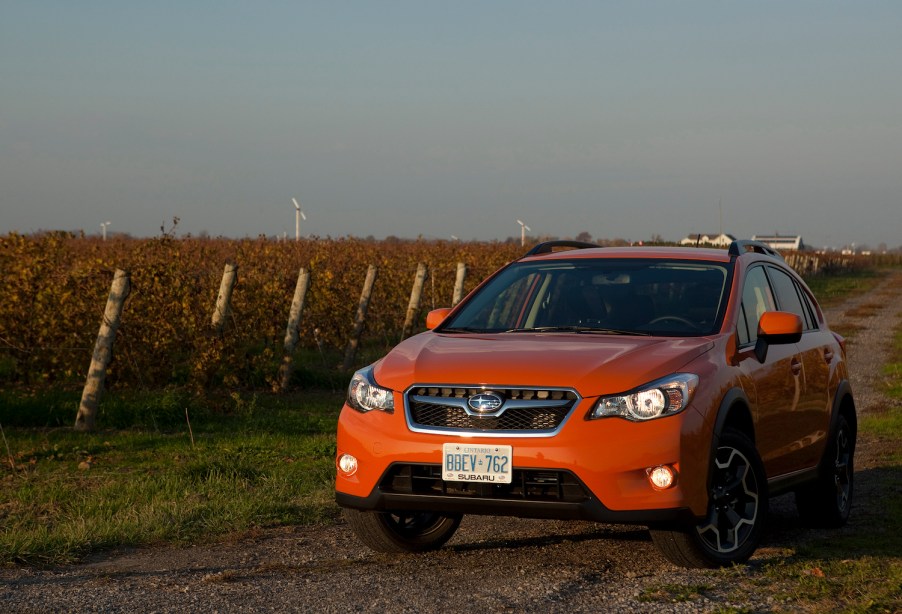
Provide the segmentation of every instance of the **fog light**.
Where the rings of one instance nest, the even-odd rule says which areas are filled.
[[[358,460],[353,456],[348,454],[344,454],[339,457],[337,464],[338,468],[344,476],[349,477],[355,474],[358,468]]]
[[[673,486],[676,480],[676,472],[672,467],[664,465],[666,466],[659,466],[647,469],[646,471],[649,479],[653,487],[659,490],[664,490]]]

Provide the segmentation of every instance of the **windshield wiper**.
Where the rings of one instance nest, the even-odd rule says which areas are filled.
[[[491,332],[485,329],[466,327],[446,327],[434,332],[443,333],[449,333],[453,334],[460,333],[483,333]]]
[[[591,327],[570,325],[571,326],[547,326],[537,327],[515,328],[504,331],[506,333],[533,333],[556,332],[571,332],[581,334],[599,334],[622,335],[627,335],[650,336],[650,333],[641,331],[606,328]]]

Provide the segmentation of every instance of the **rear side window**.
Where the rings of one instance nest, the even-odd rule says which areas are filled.
[[[804,289],[797,285],[799,292],[807,311],[810,315],[811,329],[819,329],[818,311],[815,307],[812,299]]]
[[[776,304],[772,291],[763,267],[759,266],[749,270],[743,287],[741,311],[741,320],[738,330],[740,346],[757,341],[758,323],[762,314],[768,311],[776,311]]]

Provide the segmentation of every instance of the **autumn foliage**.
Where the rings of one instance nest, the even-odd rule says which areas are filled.
[[[429,272],[414,333],[424,329],[425,312],[434,307],[450,306],[458,261],[467,264],[466,292],[495,270],[525,252],[518,242],[472,242],[388,239],[380,241],[351,238],[302,240],[177,238],[170,233],[149,240],[114,236],[107,241],[60,231],[26,236],[13,233],[0,238],[0,385],[75,387],[83,385],[115,269],[125,269],[131,274],[131,290],[125,306],[106,385],[151,389],[164,387],[219,388],[269,388],[276,382],[292,297],[300,267],[312,275],[301,324],[298,356],[314,355],[323,368],[336,369],[348,341],[368,265],[379,267],[362,343],[373,351],[358,356],[358,364],[387,350],[399,341],[418,262],[427,263]],[[238,264],[238,282],[232,298],[230,317],[222,335],[214,334],[210,324],[225,264]],[[860,259],[797,254],[806,261],[815,259],[822,270],[866,263]],[[898,258],[888,263],[871,258],[866,265],[898,265]],[[792,265],[803,271],[802,260]]]
[[[12,234],[0,237],[0,383],[32,386],[83,384],[115,268],[130,272],[132,288],[126,303],[106,384],[131,387],[154,388],[170,386],[268,388],[276,378],[291,301],[300,267],[312,275],[301,324],[299,352],[316,352],[317,356],[339,354],[347,342],[367,268],[371,264],[378,266],[378,276],[368,315],[363,343],[388,348],[399,340],[418,262],[425,262],[430,267],[416,329],[422,330],[426,310],[450,304],[458,261],[468,264],[467,291],[500,266],[524,253],[519,244],[438,241],[364,240],[351,238],[293,241],[178,238],[167,235],[152,239],[112,238],[106,241],[67,233],[45,233],[27,236]],[[238,282],[232,299],[231,314],[223,335],[213,334],[210,323],[225,263],[238,264]]]

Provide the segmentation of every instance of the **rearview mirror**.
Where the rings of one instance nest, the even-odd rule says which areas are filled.
[[[427,314],[426,323],[427,329],[432,330],[438,326],[447,316],[450,312],[452,308],[440,308],[431,311]]]
[[[755,349],[756,356],[762,364],[766,358],[768,346],[772,344],[788,344],[797,343],[801,338],[803,326],[801,318],[797,314],[778,311],[772,311],[762,314],[758,326],[758,337]]]

